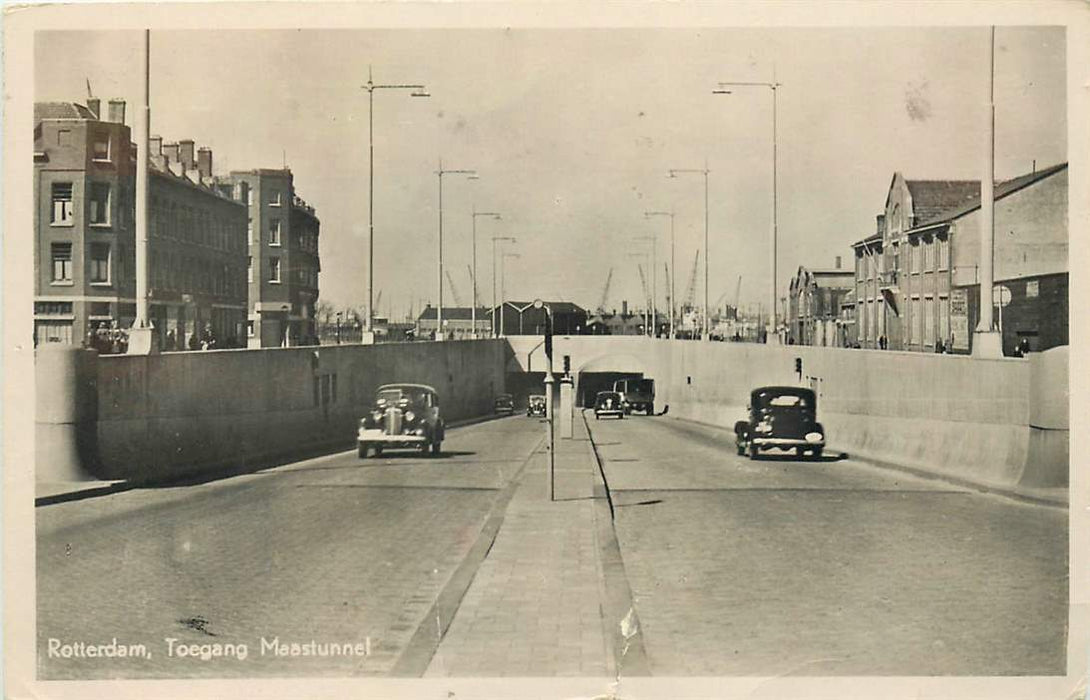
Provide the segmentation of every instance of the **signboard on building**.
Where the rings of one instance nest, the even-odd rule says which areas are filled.
[[[968,350],[970,338],[968,307],[968,295],[966,289],[952,289],[950,295],[950,328],[953,350]]]

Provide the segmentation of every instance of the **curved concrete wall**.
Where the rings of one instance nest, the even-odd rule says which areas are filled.
[[[392,382],[428,383],[438,390],[445,420],[454,421],[490,413],[493,394],[503,389],[503,366],[509,351],[504,342],[488,340],[253,350],[235,350],[164,354],[152,356],[106,356],[98,360],[98,478],[157,481],[210,471],[241,471],[314,451],[351,447],[358,421],[380,384]]]
[[[831,449],[987,485],[1064,486],[1068,483],[1068,455],[1067,348],[1058,348],[1021,359],[982,360],[964,356],[835,348],[657,340],[636,336],[575,336],[555,338],[554,358],[558,367],[563,354],[572,355],[572,370],[609,368],[611,358],[628,368],[636,356],[645,375],[656,379],[656,404],[670,406],[670,415],[729,428],[744,417],[750,389],[770,384],[800,384],[814,388],[819,394],[819,418],[827,429]],[[508,367],[540,366],[540,337],[510,338],[514,356]],[[803,359],[802,379],[795,372],[795,358]]]

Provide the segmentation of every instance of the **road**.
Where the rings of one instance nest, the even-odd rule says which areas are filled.
[[[390,675],[442,589],[477,540],[497,498],[530,457],[544,436],[538,422],[515,417],[448,431],[442,458],[423,457],[414,452],[388,453],[381,459],[359,460],[353,451],[202,485],[130,491],[109,496],[37,508],[37,543],[39,674],[44,678],[119,678],[345,675]],[[49,638],[62,644],[143,643],[152,658],[49,658]],[[283,643],[316,641],[364,645],[368,655],[288,656],[260,652],[262,638]],[[224,656],[203,660],[198,656],[179,657],[178,645],[217,644],[246,644],[248,659]],[[167,639],[177,639],[172,657]]]
[[[138,490],[37,508],[39,674],[44,679],[405,675],[600,675],[626,664],[610,657],[608,601],[631,600],[650,672],[659,675],[1042,675],[1064,672],[1067,602],[1067,513],[831,457],[819,462],[769,458],[754,462],[734,454],[729,432],[662,417],[589,422],[616,507],[613,529],[601,501],[590,500],[596,470],[572,463],[557,487],[563,502],[548,502],[540,422],[517,416],[449,431],[442,459],[401,452],[360,462],[353,451],[198,485]],[[145,656],[80,658],[75,647],[113,642],[144,646]],[[318,654],[311,641],[342,644],[353,653]],[[593,466],[593,454],[586,441],[565,448]],[[447,636],[428,641],[446,605]],[[611,541],[624,560],[619,572],[604,553]]]
[[[616,530],[654,675],[1044,675],[1064,673],[1067,611],[1067,511],[1062,509],[1029,505],[836,457],[813,462],[777,456],[753,461],[735,454],[730,432],[664,418],[590,421],[616,505]]]

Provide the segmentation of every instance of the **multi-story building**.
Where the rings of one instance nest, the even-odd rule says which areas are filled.
[[[218,181],[223,187],[232,186],[235,198],[247,205],[249,314],[247,335],[249,347],[275,347],[318,343],[315,315],[320,267],[318,247],[320,223],[313,209],[295,194],[292,171],[285,168],[235,171]]]
[[[68,102],[35,104],[35,342],[85,343],[106,352],[124,349],[123,333],[135,321],[135,188],[136,150],[125,122],[125,102],[111,99],[106,120],[100,117],[100,100],[91,98],[86,106]],[[245,208],[219,193],[211,186],[211,151],[203,148],[195,158],[192,140],[168,145],[164,152],[161,140],[153,137],[149,171],[149,316],[165,349],[190,347],[190,337],[215,338],[219,347],[228,346],[241,330],[245,311]]]
[[[795,276],[790,282],[786,314],[786,332],[789,343],[805,345],[832,346],[842,345],[838,334],[838,324],[841,314],[841,299],[854,289],[853,271],[840,269],[840,258],[838,255],[835,270],[810,270],[803,266],[799,267]]]
[[[889,188],[884,213],[877,217],[877,232],[853,244],[856,261],[855,297],[857,342],[863,347],[932,352],[939,351],[969,353],[978,316],[980,244],[980,184],[976,181],[911,181],[896,172]],[[993,278],[1013,299],[1003,311],[1003,348],[1008,355],[1021,343],[1034,350],[1067,344],[1067,279],[1068,275],[1067,164],[1060,164],[995,185]]]

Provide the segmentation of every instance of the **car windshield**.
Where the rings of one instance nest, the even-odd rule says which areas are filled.
[[[754,397],[755,406],[764,409],[784,409],[807,410],[813,408],[813,401],[809,395],[798,393],[762,393]]]
[[[376,397],[376,403],[386,405],[395,405],[399,403],[403,400],[408,403],[417,404],[423,404],[428,393],[422,389],[402,388],[395,389],[385,389],[379,392]]]
[[[509,395],[503,394],[505,395],[501,395],[496,398],[496,402],[508,402],[512,400],[512,397]]]
[[[643,393],[650,393],[654,387],[654,381],[650,379],[640,379],[631,383],[629,389],[636,392]]]

